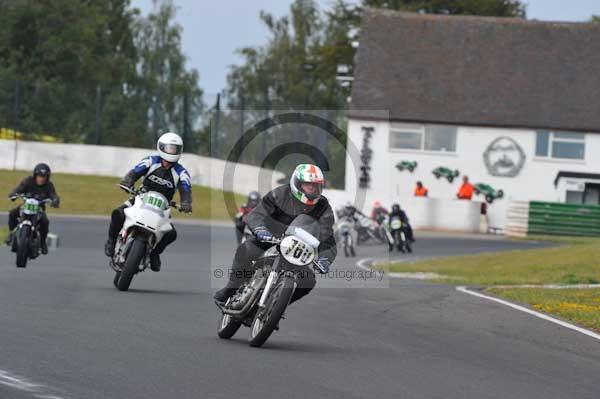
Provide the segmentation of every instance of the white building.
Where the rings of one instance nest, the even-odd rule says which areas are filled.
[[[426,15],[370,10],[364,14],[359,47],[355,62],[351,110],[349,114],[349,148],[346,165],[345,200],[365,197],[365,209],[369,209],[373,200],[380,200],[387,205],[397,201],[408,210],[417,225],[428,226],[432,219],[447,218],[443,227],[465,229],[460,220],[466,215],[476,215],[480,204],[455,199],[463,176],[468,175],[472,184],[484,183],[505,194],[488,205],[490,225],[503,229],[507,205],[510,201],[528,201],[532,200],[600,204],[600,24],[547,23],[514,19]],[[450,182],[444,177],[437,179],[432,172],[440,166],[461,174]],[[429,191],[430,202],[413,196],[416,181],[422,181]],[[395,165],[404,161],[417,164],[414,172],[398,170]],[[474,197],[474,201],[486,201],[481,195]],[[361,159],[359,152],[372,156]]]

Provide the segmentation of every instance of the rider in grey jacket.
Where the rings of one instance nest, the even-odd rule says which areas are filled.
[[[324,272],[328,271],[329,266],[334,260],[337,254],[336,244],[333,232],[334,216],[331,206],[325,197],[321,195],[324,182],[322,171],[316,166],[308,164],[301,164],[294,171],[290,183],[276,188],[263,197],[261,201],[248,217],[247,222],[255,236],[241,244],[236,251],[227,285],[215,293],[215,300],[222,303],[234,294],[243,282],[248,280],[253,274],[252,262],[273,244],[265,242],[276,236],[282,236],[290,224],[298,215],[306,214],[318,221],[320,227],[319,246],[319,262]],[[316,284],[315,275],[311,272],[305,272],[298,276],[298,285],[291,300],[293,302],[308,294]]]

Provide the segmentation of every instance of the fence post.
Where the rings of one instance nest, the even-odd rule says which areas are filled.
[[[240,96],[240,139],[239,137],[240,142],[240,146],[242,151],[240,153],[240,159],[243,152],[245,143],[244,144],[245,114],[245,99],[242,93]]]
[[[263,164],[264,161],[267,156],[267,137],[268,131],[262,131],[261,134],[261,158],[258,164],[259,165]],[[265,105],[265,119],[269,120],[270,114],[270,108],[269,89],[269,85],[266,85],[265,90],[265,99],[264,97]]]
[[[14,142],[13,165],[12,171],[16,170],[17,157],[18,149],[18,132],[20,128],[20,81],[16,79],[15,84],[14,94],[13,115],[13,122]]]
[[[218,158],[219,149],[218,142],[219,129],[220,119],[220,93],[218,93],[215,107],[216,111],[215,121],[214,128],[212,133],[211,148],[211,156]]]
[[[186,90],[183,97],[183,130],[182,134],[184,143],[188,143],[188,149],[191,149],[193,147],[193,143],[191,143],[191,136],[189,130],[190,130],[189,125],[189,92]]]
[[[94,144],[100,144],[101,138],[101,98],[102,94],[100,85],[98,85],[96,89],[95,120],[95,133]]]

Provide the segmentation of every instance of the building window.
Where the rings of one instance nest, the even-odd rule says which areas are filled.
[[[583,160],[585,155],[585,133],[566,132],[538,131],[536,134],[536,156],[541,157],[561,159],[578,159]]]
[[[438,125],[391,125],[389,147],[394,150],[398,149],[439,152],[456,152],[456,145],[457,127]]]

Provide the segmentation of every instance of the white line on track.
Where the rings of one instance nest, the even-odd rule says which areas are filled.
[[[466,287],[462,286],[457,286],[456,290],[463,293],[492,301],[526,313],[533,316],[556,324],[596,339],[600,341],[600,335],[594,332],[575,325],[555,318],[528,308],[491,296],[470,290]],[[370,271],[371,269],[366,265],[374,260],[371,258],[364,258],[355,263],[359,269]]]
[[[526,313],[533,316],[559,325],[596,339],[600,341],[600,335],[594,332],[544,314],[525,307],[491,296],[470,290],[466,287],[460,286],[455,288],[456,290],[463,293],[492,301]]]
[[[65,398],[44,392],[49,390],[43,385],[32,382],[28,380],[23,377],[12,374],[4,370],[0,370],[0,385],[7,386],[16,390],[22,391],[30,393],[35,397],[39,399],[63,399]]]
[[[358,261],[357,261],[355,265],[360,269],[367,271],[371,271],[372,269],[369,267],[364,264],[366,264],[373,261],[372,260],[371,258],[365,258]]]

